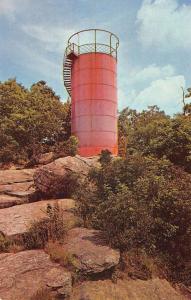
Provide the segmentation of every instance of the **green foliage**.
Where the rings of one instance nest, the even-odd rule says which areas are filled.
[[[55,145],[53,148],[54,154],[55,152],[55,157],[71,156],[75,156],[77,154],[78,148],[78,139],[74,136],[70,136],[67,141],[60,142],[56,144]]]
[[[183,108],[184,115],[191,115],[191,103],[185,103],[185,100],[188,100],[186,99],[191,97],[191,88],[189,88],[187,89],[187,93],[186,95],[184,89],[183,92],[183,103],[184,107]]]
[[[51,296],[51,292],[50,289],[46,288],[41,288],[43,289],[39,289],[30,299],[31,300],[54,300],[56,299],[52,294]]]
[[[119,119],[119,154],[124,158],[133,153],[140,153],[145,156],[149,156],[151,155],[159,159],[165,156],[167,158],[173,163],[184,167],[187,171],[191,172],[191,115],[184,116],[182,115],[177,115],[171,118],[162,112],[155,106],[149,108],[148,110],[140,113],[127,109],[123,110],[120,114]]]
[[[78,146],[78,139],[74,136],[70,136],[67,142],[67,146],[68,152],[67,154],[71,156],[75,156],[77,154]]]
[[[56,96],[52,89],[47,86],[46,82],[41,81],[31,86],[30,90],[25,89],[22,85],[18,84],[15,79],[11,79],[3,83],[0,83],[0,138],[1,142],[0,147],[0,162],[19,161],[26,161],[41,153],[51,150],[51,146],[55,145],[61,141],[67,141],[70,136],[70,116],[71,108],[69,102],[63,103],[60,100],[58,96]]]
[[[122,266],[121,268],[128,278],[146,280],[155,277],[165,276],[165,270],[164,265],[162,269],[162,264],[160,260],[158,258],[149,256],[144,249],[134,248],[129,251],[123,253],[121,258],[122,262]]]
[[[8,252],[11,245],[11,241],[1,232],[0,233],[0,253],[3,252]]]
[[[186,104],[185,107],[185,114],[187,115],[191,115],[191,104]]]
[[[185,261],[190,259],[191,243],[191,179],[191,175],[182,170],[180,167],[175,167],[167,160],[163,158],[157,159],[150,156],[143,156],[139,154],[129,155],[128,159],[116,159],[107,164],[102,164],[101,169],[94,169],[90,174],[89,181],[82,185],[78,194],[79,202],[79,212],[84,219],[86,225],[103,230],[108,240],[112,246],[119,248],[123,251],[128,251],[134,248],[144,249],[150,255],[160,255],[164,256],[169,265],[179,268]]]
[[[75,269],[75,266],[78,262],[77,258],[73,255],[64,249],[63,244],[57,241],[55,242],[53,242],[51,241],[47,243],[45,250],[49,255],[51,259],[52,260],[56,262],[65,267],[74,267]]]
[[[99,161],[101,164],[102,165],[106,165],[111,162],[111,153],[110,151],[106,149],[107,150],[102,150],[100,156]]]
[[[134,123],[136,119],[137,115],[137,114],[136,110],[133,110],[126,108],[120,112],[118,119],[118,140],[119,154],[120,156],[125,158],[127,154],[127,147],[129,140],[129,134],[131,130],[133,130]]]

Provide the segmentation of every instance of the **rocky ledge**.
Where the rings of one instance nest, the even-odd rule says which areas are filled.
[[[184,300],[188,299],[179,293],[171,286],[167,280],[163,279],[157,278],[145,281],[141,280],[120,280],[115,284],[109,280],[87,281],[75,287],[71,296],[71,300],[100,300],[117,300],[115,299],[124,300]]]
[[[71,221],[75,218],[73,213],[71,211],[75,206],[74,200],[70,199],[60,199],[58,200],[45,200],[37,202],[19,205],[3,209],[0,210],[0,232],[3,232],[6,236],[14,238],[19,237],[27,231],[32,222],[40,220],[46,216],[46,212],[47,204],[53,205],[57,202],[64,212],[64,218],[67,222]]]
[[[33,181],[33,175],[35,171],[35,169],[25,169],[21,170],[0,170],[0,209],[22,204],[27,203],[33,200],[34,193],[35,191]]]
[[[104,240],[101,232],[97,230],[92,230],[85,228],[74,228],[69,230],[63,246],[64,251],[68,253],[75,258],[75,265],[76,269],[80,270],[81,273],[89,274],[93,274],[100,273],[109,269],[115,266],[119,263],[120,255],[119,251],[113,249],[108,246]]]
[[[48,164],[37,169],[34,174],[34,183],[36,190],[46,196],[58,196],[63,193],[67,190],[68,183],[68,178],[72,175],[76,175],[81,177],[86,176],[91,168],[95,166],[99,166],[98,157],[84,158],[79,156],[71,157],[70,156],[66,157],[57,159],[51,163]]]
[[[30,250],[17,253],[10,253],[0,254],[0,299],[5,300],[30,300],[32,296],[36,294],[38,290],[48,289],[51,293],[60,295],[65,296],[71,294],[72,284],[72,279],[71,274],[62,267],[55,263],[51,261],[48,255],[44,251],[40,250]]]

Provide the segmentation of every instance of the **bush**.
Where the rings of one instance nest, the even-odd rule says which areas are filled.
[[[63,141],[58,143],[54,145],[53,149],[52,149],[54,153],[54,157],[56,158],[68,156],[75,156],[77,154],[78,148],[78,139],[74,136],[70,136],[70,137],[67,141]]]
[[[56,298],[52,296],[50,290],[49,290],[45,288],[43,289],[41,289],[36,292],[31,298],[31,300],[55,300]]]
[[[66,225],[64,221],[63,212],[62,208],[57,204],[53,205],[52,207],[49,203],[47,206],[47,217],[41,220],[33,222],[30,227],[27,233],[24,234],[23,239],[23,243],[27,249],[44,248],[44,247],[49,240],[55,241],[64,239],[64,238],[66,231]]]
[[[0,253],[3,252],[8,252],[11,245],[11,241],[1,232],[0,233]]]
[[[73,255],[67,252],[63,249],[63,245],[59,242],[58,241],[54,242],[53,241],[49,241],[47,244],[45,249],[48,254],[49,254],[51,259],[56,262],[65,267],[75,267],[76,259]]]
[[[156,257],[149,256],[144,249],[134,248],[136,249],[131,249],[130,251],[126,252],[123,253],[121,259],[121,269],[125,275],[126,276],[133,279],[138,279],[145,280],[157,277],[167,277],[167,270],[165,270],[164,264],[163,260]]]
[[[92,170],[89,175],[89,183],[82,184],[79,194],[79,212],[85,221],[86,225],[103,230],[110,244],[115,247],[119,248],[123,251],[128,251],[134,248],[144,249],[148,255],[160,255],[164,257],[171,268],[175,267],[180,270],[186,261],[190,261],[191,243],[191,179],[191,175],[187,173],[179,167],[175,167],[166,159],[158,159],[151,157],[146,157],[136,154],[128,157],[128,159],[115,159],[107,164],[103,163],[101,168]]]

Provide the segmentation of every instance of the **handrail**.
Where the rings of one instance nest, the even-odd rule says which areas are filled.
[[[68,40],[68,44],[65,50],[65,52],[63,64],[63,70],[64,84],[70,96],[71,94],[71,73],[73,62],[73,61],[78,55],[88,53],[104,53],[110,55],[116,59],[117,61],[117,49],[119,46],[119,38],[114,34],[106,30],[98,29],[86,29],[73,34]],[[92,35],[90,39],[91,43],[80,44],[80,35],[84,33],[85,32],[90,32],[94,34]],[[101,39],[102,40],[98,34],[99,32],[103,32],[108,34],[109,39],[107,44],[101,42]],[[77,37],[78,37],[77,43],[71,40],[76,36]],[[114,41],[111,39],[115,39]],[[85,37],[88,38],[89,40],[89,37]]]
[[[95,46],[90,50],[92,51],[88,51],[85,53],[92,52],[101,52],[109,54],[113,56],[117,59],[117,49],[119,46],[119,38],[114,34],[106,30],[100,29],[86,29],[77,32],[70,36],[68,40],[68,45],[65,53],[70,49],[75,53],[80,54],[80,49],[81,49],[85,46]],[[84,33],[88,33],[86,32],[91,32],[91,36],[86,38],[92,40],[92,42],[84,44],[80,44],[81,35]],[[109,39],[107,44],[101,42],[101,37],[97,34],[100,32],[107,33],[109,38]],[[100,50],[100,46],[104,46],[109,48],[110,49],[109,53],[108,51],[100,51]],[[87,37],[83,35],[83,39]],[[112,54],[114,53],[115,55]]]
[[[101,43],[97,43],[97,44],[97,45],[101,45],[109,47],[115,51],[115,47],[114,49],[111,45],[111,47],[107,44]],[[87,44],[83,44],[77,47],[87,46],[86,45],[88,46],[89,45],[95,45],[96,43],[86,43]],[[76,44],[76,46],[77,46],[77,45]]]
[[[91,31],[97,31],[104,32],[108,33],[116,38],[116,39],[119,47],[119,39],[116,34],[113,33],[107,30],[101,29],[95,28],[97,29],[87,29],[79,31],[71,35],[69,39],[68,38],[68,43],[69,45],[70,41],[74,36],[84,32]]]
[[[77,54],[79,54],[79,46],[77,44],[73,43],[71,44],[69,44],[66,48],[65,53],[65,55],[66,57],[69,53],[68,54],[68,50],[69,48],[71,53],[72,52],[75,53],[76,51],[75,52],[75,47],[77,47],[78,51],[77,50]]]
[[[111,46],[108,45],[103,43],[89,43],[83,44],[79,46],[77,44],[73,43],[67,46],[65,52],[65,57],[66,57],[72,52],[76,55],[77,55],[94,52],[97,53],[102,53],[109,54],[117,59],[117,50]],[[100,47],[101,45],[102,49]],[[105,47],[105,49],[102,48]],[[87,45],[87,49],[86,47]],[[89,46],[89,50],[88,48]]]

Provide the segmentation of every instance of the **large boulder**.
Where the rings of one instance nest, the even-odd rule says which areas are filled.
[[[120,255],[119,251],[111,248],[107,246],[100,231],[96,230],[92,230],[85,228],[74,228],[69,230],[63,246],[64,250],[72,257],[74,257],[74,263],[75,268],[83,273],[88,274],[93,274],[100,273],[104,271],[108,270],[115,266],[119,263]]]
[[[184,296],[173,288],[167,280],[163,279],[156,278],[149,280],[145,281],[141,280],[118,280],[117,284],[112,283],[110,280],[87,281],[75,287],[71,296],[70,300],[93,300],[97,299],[112,300],[120,299],[121,300],[184,300],[189,299]]]
[[[58,294],[65,295],[70,295],[72,288],[72,281],[71,274],[63,268],[57,264],[51,261],[48,255],[44,251],[40,250],[30,250],[28,251],[20,252],[15,254],[13,253],[0,254],[0,299],[5,300],[30,300],[32,296],[36,294],[40,290],[47,289],[51,292]]]
[[[98,157],[85,158],[78,156],[73,157],[69,156],[68,157],[60,158],[51,163],[41,167],[35,171],[34,176],[34,182],[36,190],[47,196],[57,196],[61,194],[64,195],[68,189],[69,179],[70,181],[70,175],[75,174],[82,177],[87,175],[90,169],[94,166],[98,166]]]
[[[67,222],[74,222],[75,217],[71,211],[75,206],[74,200],[70,199],[60,199],[58,200],[51,200],[47,201],[47,200],[16,206],[3,209],[0,210],[0,232],[3,232],[7,236],[11,238],[18,238],[22,236],[26,232],[33,221],[37,221],[45,217],[46,215],[47,204],[52,204],[58,203],[60,207],[64,210],[64,217]]]

